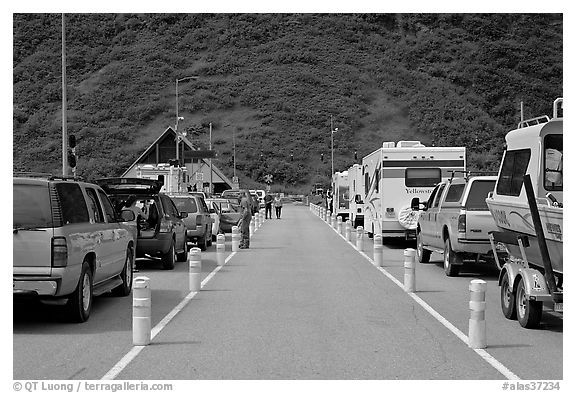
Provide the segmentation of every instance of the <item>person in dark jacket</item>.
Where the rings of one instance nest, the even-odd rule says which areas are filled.
[[[248,249],[250,244],[250,234],[249,230],[252,217],[252,198],[248,190],[242,192],[240,200],[240,205],[242,209],[242,215],[240,229],[241,234],[241,238],[239,246],[240,249]]]
[[[272,216],[272,206],[274,198],[273,198],[271,194],[266,194],[265,198],[264,196],[265,208],[265,217],[266,219],[270,218],[271,220]]]

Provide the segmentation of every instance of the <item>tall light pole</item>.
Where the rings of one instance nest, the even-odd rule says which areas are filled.
[[[213,176],[212,159],[211,157],[209,162],[210,166],[210,187],[209,191],[211,197],[213,193]],[[209,123],[210,128],[209,133],[209,149],[211,152],[212,148],[212,123]]]
[[[338,131],[338,128],[333,128],[333,119],[332,114],[330,118],[331,122],[331,127],[330,125],[331,131],[331,179],[334,172],[334,139],[333,137],[334,133]]]
[[[68,161],[67,157],[68,151],[67,123],[67,111],[66,84],[66,53],[65,30],[65,17],[63,13],[61,22],[62,26],[62,175],[63,177],[67,176],[68,172]]]
[[[189,77],[179,78],[181,79],[176,79],[175,86],[175,90],[176,112],[176,121],[175,125],[176,139],[176,158],[179,162],[179,142],[181,138],[181,136],[178,132],[178,124],[179,120],[184,120],[182,119],[184,118],[179,116],[179,109],[178,90],[178,86],[179,82],[187,80],[194,79],[194,80],[198,79],[198,76],[187,76]],[[185,134],[182,135],[185,136]]]

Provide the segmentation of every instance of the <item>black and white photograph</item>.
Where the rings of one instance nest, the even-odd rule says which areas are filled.
[[[14,318],[7,336],[6,392],[42,392],[252,390],[357,390],[374,392],[431,389],[441,391],[561,391],[571,388],[570,351],[563,337],[563,234],[563,165],[564,75],[571,72],[563,52],[574,45],[563,37],[571,22],[563,3],[536,4],[468,8],[452,3],[406,5],[322,3],[315,5],[246,5],[138,4],[10,6],[11,39],[5,39],[5,52],[12,51],[12,126],[11,143],[13,227],[12,257],[13,299],[4,303]]]

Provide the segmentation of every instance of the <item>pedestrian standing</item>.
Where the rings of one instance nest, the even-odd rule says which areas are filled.
[[[244,190],[241,195],[240,204],[242,211],[241,224],[240,226],[241,238],[239,246],[240,249],[248,249],[250,244],[250,224],[252,217],[252,198],[248,190]]]
[[[266,219],[270,218],[271,220],[272,216],[272,206],[274,198],[273,198],[271,194],[266,194],[265,198],[264,196],[265,206],[265,217]]]
[[[282,200],[279,193],[278,192],[274,198],[274,205],[276,213],[276,218],[279,219],[281,218],[282,202]]]

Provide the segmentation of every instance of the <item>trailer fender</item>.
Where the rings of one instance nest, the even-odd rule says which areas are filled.
[[[531,296],[540,297],[544,295],[549,295],[550,293],[543,274],[539,271],[535,269],[529,268],[521,268],[520,273],[524,282],[527,296]]]
[[[510,286],[510,290],[513,290],[515,285],[515,279],[519,276],[520,266],[513,264],[508,263],[504,265],[500,271],[499,276],[498,285],[501,286],[503,281],[503,277],[508,274],[508,282]]]

